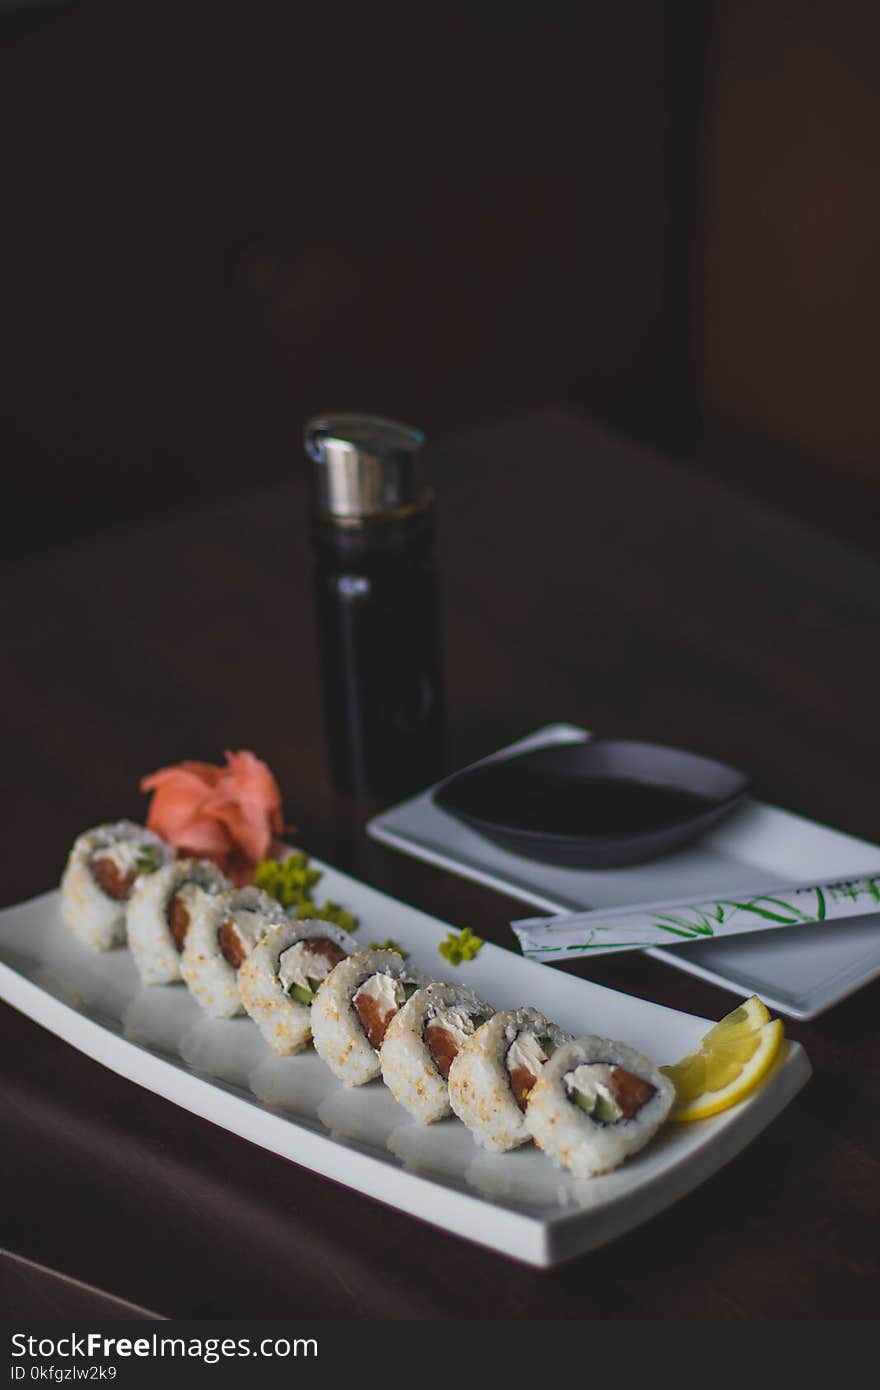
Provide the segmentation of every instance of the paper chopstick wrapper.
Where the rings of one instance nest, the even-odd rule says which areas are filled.
[[[707,899],[696,902],[643,904],[633,907],[520,919],[511,923],[524,955],[534,959],[550,961],[660,946],[666,947],[697,941],[788,927],[841,920],[880,912],[880,870],[867,874],[818,885],[797,886]]]

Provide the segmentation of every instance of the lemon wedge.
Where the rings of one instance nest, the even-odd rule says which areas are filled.
[[[689,1121],[703,1119],[725,1110],[755,1089],[768,1073],[783,1041],[784,1029],[780,1019],[772,1020],[766,1007],[757,996],[753,996],[706,1032],[698,1050],[674,1065],[661,1067],[661,1071],[673,1082],[676,1090],[676,1102],[669,1116],[671,1121]]]
[[[757,1029],[771,1020],[771,1016],[762,1000],[758,996],[754,995],[708,1030],[701,1042],[701,1048],[716,1041],[727,1041]]]

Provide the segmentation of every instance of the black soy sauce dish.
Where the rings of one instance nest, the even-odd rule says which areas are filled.
[[[433,799],[440,808],[511,853],[569,868],[615,868],[655,859],[693,840],[730,812],[745,795],[749,779],[739,770],[693,752],[640,741],[598,737],[581,742],[559,743],[473,766],[445,780],[434,790]]]

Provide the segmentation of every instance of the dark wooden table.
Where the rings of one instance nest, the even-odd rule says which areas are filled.
[[[3,1267],[10,1310],[76,1311],[106,1295],[165,1315],[395,1317],[867,1317],[878,1312],[877,1223],[880,1205],[880,981],[812,1023],[787,1028],[808,1049],[816,1076],[783,1115],[733,1163],[672,1209],[609,1247],[551,1272],[531,1270],[459,1241],[296,1168],[106,1071],[9,1008],[2,1007],[3,1245],[16,1256]],[[869,838],[879,839],[880,569],[872,562],[564,415],[544,413],[490,428],[435,449],[453,766],[554,719],[682,744],[749,768],[760,796]],[[303,466],[293,446],[289,480],[274,488],[174,517],[35,556],[6,571],[2,582],[6,792],[2,900],[11,903],[55,884],[74,835],[99,819],[144,815],[139,775],[183,756],[218,761],[225,747],[252,747],[275,768],[302,843],[321,856],[428,911],[508,945],[516,903],[366,841],[362,827],[371,808],[334,797],[324,771]],[[594,979],[674,1007],[717,1018],[734,1005],[730,994],[637,954],[589,963]]]

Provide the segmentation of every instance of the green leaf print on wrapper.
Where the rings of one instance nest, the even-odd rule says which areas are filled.
[[[820,924],[830,929],[836,921],[874,913],[880,906],[880,874],[873,872],[823,884],[796,886],[694,903],[646,904],[629,908],[596,909],[517,921],[512,924],[524,954],[533,958],[555,960],[608,952],[665,946],[765,930]]]

